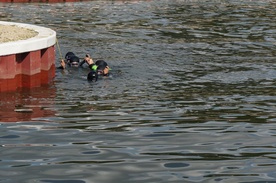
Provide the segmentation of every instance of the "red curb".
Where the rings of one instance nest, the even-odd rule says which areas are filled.
[[[38,32],[38,35],[34,37],[29,39],[5,43],[0,44],[1,49],[0,52],[0,92],[5,92],[14,91],[20,88],[30,88],[39,87],[43,85],[48,84],[52,81],[55,76],[55,45],[56,35],[54,31],[42,27],[25,24],[14,23],[15,25],[22,26],[26,26]],[[0,22],[0,23],[5,24],[13,24],[8,22]]]

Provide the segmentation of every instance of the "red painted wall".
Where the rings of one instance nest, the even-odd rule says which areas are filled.
[[[12,55],[0,56],[0,92],[14,91],[19,88],[29,88],[38,87],[49,83],[55,76],[55,50],[54,45],[50,47],[45,49],[28,52],[15,54]]]

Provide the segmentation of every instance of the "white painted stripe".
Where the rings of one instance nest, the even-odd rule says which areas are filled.
[[[34,37],[24,40],[14,41],[10,42],[0,43],[0,56],[2,56],[14,54],[27,52],[39,50],[53,46],[56,42],[56,32],[51,29],[40,26],[39,26],[28,24],[19,23],[11,22],[0,21],[1,26],[2,25],[13,25],[33,30],[39,33]]]

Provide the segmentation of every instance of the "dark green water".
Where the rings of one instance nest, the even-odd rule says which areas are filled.
[[[50,86],[20,93],[1,95],[1,108],[15,105],[34,110],[38,107],[44,115],[15,123],[5,123],[6,115],[1,115],[0,132],[0,182],[6,183],[23,182],[59,183],[162,182],[208,182],[229,183],[238,182],[269,183],[276,182],[276,126],[276,99],[275,95],[276,71],[275,57],[276,3],[267,1],[210,1],[158,0],[154,1],[96,1],[60,4],[0,4],[0,20],[29,23],[48,27],[56,31],[62,55],[71,50],[81,57],[89,52],[95,59],[104,58],[112,68],[112,77],[100,79],[98,83],[89,83],[85,80],[89,69],[71,69],[65,72],[57,70],[55,79]],[[60,53],[56,49],[57,65]],[[29,114],[21,114],[23,119]]]

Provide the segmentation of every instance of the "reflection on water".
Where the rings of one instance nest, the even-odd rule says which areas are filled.
[[[181,1],[154,0],[152,1],[96,1],[75,3],[41,4],[1,4],[0,15],[2,21],[28,22],[56,29],[62,54],[57,50],[57,58],[69,51],[73,51],[81,58],[88,52],[96,59],[104,58],[112,68],[112,77],[102,78],[96,83],[87,83],[86,78],[88,68],[70,69],[64,72],[57,70],[53,86],[17,93],[1,95],[1,121],[6,121],[6,113],[11,113],[19,123],[1,123],[1,159],[0,182],[49,182],[53,183],[68,182],[76,183],[83,182],[254,182],[275,182],[275,125],[276,117],[275,82],[276,75],[274,58],[275,30],[275,3],[266,1],[251,2]]]
[[[0,105],[1,109],[0,114],[0,121],[5,122],[31,121],[32,119],[36,120],[36,118],[47,117],[55,115],[54,109],[54,99],[56,95],[55,93],[56,89],[54,87],[46,85],[38,88],[31,89],[20,89],[15,92],[6,92],[0,93],[1,102]]]

